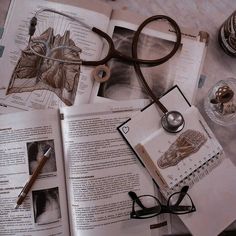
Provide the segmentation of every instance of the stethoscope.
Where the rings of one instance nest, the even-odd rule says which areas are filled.
[[[109,67],[105,65],[110,59],[115,58],[133,65],[138,76],[149,95],[160,109],[163,114],[161,120],[161,124],[163,128],[167,131],[172,133],[176,133],[182,130],[185,124],[184,119],[181,113],[177,111],[168,111],[167,109],[159,100],[154,94],[147,83],[143,75],[141,70],[140,65],[149,66],[156,66],[164,63],[167,61],[176,53],[180,46],[181,40],[181,32],[179,27],[177,23],[171,18],[167,16],[163,15],[156,15],[146,19],[138,28],[134,35],[132,43],[132,57],[126,55],[122,53],[116,49],[112,39],[108,34],[95,27],[92,27],[81,21],[75,17],[69,15],[52,9],[44,8],[36,12],[34,16],[30,21],[29,32],[30,37],[29,40],[29,47],[32,52],[36,55],[44,59],[57,61],[63,63],[75,64],[87,66],[96,66],[92,73],[95,79],[99,82],[104,82],[109,79],[110,75],[110,71]],[[51,57],[52,53],[58,50],[68,49],[75,53],[79,53],[82,51],[77,48],[69,46],[59,46],[50,50],[48,43],[42,40],[37,40],[32,38],[35,32],[37,23],[37,19],[38,15],[43,12],[50,12],[58,14],[66,17],[73,21],[77,22],[90,30],[101,37],[107,42],[109,47],[107,55],[103,59],[96,61],[88,61],[80,59],[76,60],[65,60]],[[176,41],[173,48],[165,57],[159,58],[155,60],[151,60],[139,59],[137,55],[138,42],[140,34],[144,27],[151,22],[158,20],[163,20],[163,19],[168,21],[173,28],[176,35]],[[33,45],[42,44],[45,49],[46,53],[42,54],[34,50]],[[99,76],[102,74],[104,76]]]

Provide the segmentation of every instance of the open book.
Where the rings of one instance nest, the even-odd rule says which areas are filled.
[[[37,10],[44,8],[50,8],[70,15],[89,25],[108,33],[112,38],[117,49],[122,52],[131,55],[131,43],[134,32],[145,18],[127,11],[112,10],[110,6],[100,2],[82,0],[69,2],[75,6],[62,4],[51,1],[12,0],[6,21],[3,37],[0,43],[4,48],[0,66],[1,77],[0,86],[0,102],[8,106],[26,110],[35,109],[54,108],[81,103],[85,103],[110,99],[118,100],[147,98],[147,95],[140,84],[132,66],[116,60],[112,60],[108,63],[111,69],[111,79],[102,84],[95,82],[91,75],[93,67],[73,65],[60,65],[51,62],[48,64],[33,55],[30,51],[28,44],[29,38],[28,29],[31,18]],[[147,81],[158,97],[176,83],[185,93],[190,102],[193,102],[206,50],[207,40],[207,35],[202,32],[193,32],[182,28],[182,40],[180,49],[170,61],[159,66],[144,68]],[[65,17],[47,12],[42,12],[39,17],[34,39],[40,41],[50,42],[49,47],[59,46],[55,42],[62,41],[82,51],[78,57],[87,60],[99,60],[106,54],[107,46],[102,39],[79,23],[70,23]],[[160,21],[155,25],[150,24],[149,28],[143,30],[141,37],[142,43],[139,49],[139,57],[146,59],[158,58],[175,44],[175,35],[167,22]],[[68,53],[67,57],[74,61],[77,57]],[[38,45],[34,45],[38,51]]]
[[[155,195],[160,199],[155,191],[153,182],[150,176],[142,167],[123,139],[117,131],[117,127],[129,117],[147,104],[140,101],[132,102],[92,104],[64,108],[60,110],[42,110],[13,113],[0,116],[0,207],[1,211],[0,224],[0,235],[36,235],[40,236],[59,235],[102,236],[106,235],[123,236],[149,236],[154,230],[156,236],[169,233],[169,216],[163,214],[156,218],[145,220],[130,219],[130,213],[132,209],[132,201],[128,195],[128,191],[134,191],[138,194],[148,194]],[[18,209],[14,209],[18,195],[34,170],[46,145],[50,145],[54,151],[47,162],[24,202]]]
[[[194,236],[200,236],[217,235],[236,219],[236,206],[232,206],[231,202],[236,198],[235,180],[236,176],[236,168],[229,158],[226,158],[220,145],[196,108],[190,106],[188,102],[177,86],[175,86],[160,99],[168,110],[175,110],[181,112],[186,119],[186,128],[197,130],[200,138],[195,140],[196,136],[192,134],[193,141],[198,141],[194,144],[200,144],[198,151],[200,155],[196,152],[195,155],[191,155],[186,158],[181,160],[177,165],[171,166],[164,171],[166,169],[158,169],[153,168],[154,163],[147,159],[143,152],[146,149],[153,157],[153,147],[156,151],[154,156],[162,167],[175,163],[175,156],[173,156],[165,162],[158,160],[170,147],[175,148],[174,154],[182,155],[180,146],[186,146],[183,150],[194,151],[193,146],[190,146],[187,139],[183,139],[176,141],[182,134],[166,134],[161,131],[162,127],[160,121],[162,114],[157,108],[155,103],[150,104],[125,122],[118,128],[121,134],[134,151],[141,162],[159,186],[160,192],[167,198],[173,193],[179,191],[182,186],[188,185],[190,188],[188,193],[191,197],[196,208],[196,212],[179,216],[183,222]],[[171,141],[163,143],[159,138],[167,138]],[[186,135],[185,128],[181,133]],[[151,148],[148,144],[152,144]],[[161,153],[157,152],[161,149]],[[224,209],[223,211],[218,209]]]

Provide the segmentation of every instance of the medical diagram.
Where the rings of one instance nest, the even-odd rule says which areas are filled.
[[[70,31],[65,31],[64,35],[54,35],[54,29],[50,27],[38,37],[33,38],[32,42],[23,50],[11,77],[11,81],[6,94],[28,92],[45,89],[52,91],[67,105],[73,105],[79,81],[80,67],[78,64],[64,63],[56,60],[52,60],[38,56],[34,52],[57,59],[64,60],[75,60],[79,58],[80,49],[76,46],[74,42],[70,37]],[[54,50],[60,48],[62,50]]]

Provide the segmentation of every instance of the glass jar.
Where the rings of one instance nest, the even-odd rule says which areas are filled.
[[[207,96],[204,101],[204,108],[207,114],[213,122],[226,126],[229,125],[236,124],[236,94],[235,96],[236,88],[236,79],[234,78],[228,78],[228,79],[217,82],[209,91]]]
[[[236,57],[236,11],[234,11],[222,25],[219,30],[218,37],[219,44],[226,53],[231,56]]]

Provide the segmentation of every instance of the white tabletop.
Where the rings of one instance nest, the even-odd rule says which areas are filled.
[[[210,35],[210,39],[202,74],[206,76],[206,80],[204,86],[198,90],[197,94],[196,105],[199,109],[223,147],[226,154],[236,165],[236,149],[234,140],[236,139],[236,125],[225,127],[216,124],[210,120],[204,111],[203,106],[203,101],[206,96],[208,91],[217,81],[231,77],[236,78],[236,59],[225,54],[223,50],[220,47],[217,40],[218,31],[223,22],[227,19],[236,8],[236,0],[175,0],[177,1],[169,0],[116,0],[112,1],[108,0],[96,0],[108,3],[115,9],[127,9],[148,17],[153,15],[164,14],[173,18],[180,26],[191,29],[207,31]],[[0,25],[2,26],[4,22],[10,0],[0,0]],[[173,232],[180,233],[189,233],[185,227],[177,217],[173,217]],[[234,222],[228,229],[236,228],[236,222]]]

